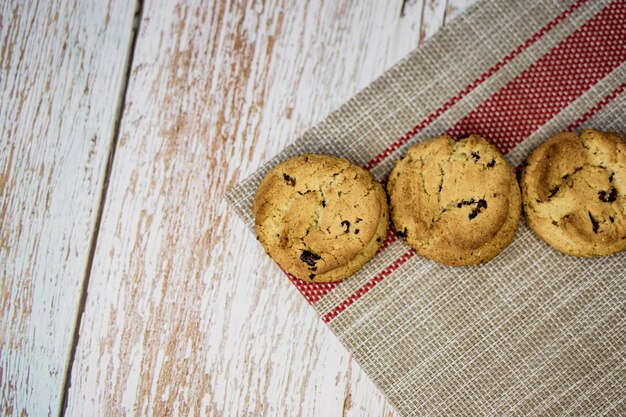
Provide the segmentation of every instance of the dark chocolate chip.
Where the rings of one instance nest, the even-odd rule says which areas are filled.
[[[608,191],[600,191],[598,194],[600,201],[605,202],[614,202],[617,198],[617,190],[613,187]]]
[[[558,193],[559,189],[559,186],[556,186],[551,189],[550,190],[548,197],[549,198],[551,198]]]
[[[357,217],[356,219],[356,223],[358,223],[362,221],[362,219]]]
[[[314,274],[310,274],[309,277],[309,279],[314,280],[314,279],[316,275]]]
[[[381,237],[377,237],[376,242],[381,242]]]
[[[496,163],[495,159],[493,159],[485,166],[488,168],[492,168],[494,167]]]
[[[325,199],[324,201],[323,199],[321,203],[322,207],[325,207],[326,205]]]
[[[592,216],[591,212],[588,212],[589,217],[592,225],[592,229],[594,233],[598,233],[599,228],[599,224],[597,220]]]
[[[611,175],[609,177],[609,182],[613,182],[614,174],[615,173],[611,173]]]
[[[300,256],[300,260],[309,265],[310,266],[315,266],[317,261],[321,259],[322,258],[318,255],[313,253],[307,250],[303,250]]]
[[[403,231],[396,231],[396,236],[400,237],[401,238],[406,238],[408,235],[407,227],[406,229],[405,227]]]
[[[464,200],[458,203],[457,206],[459,208],[460,208],[465,205],[471,205],[475,204],[475,200],[473,199],[469,199],[471,200]]]
[[[614,218],[611,216],[609,216],[609,219],[611,223],[614,223]]]
[[[359,229],[355,229],[354,233],[355,235],[359,233],[361,231]]]
[[[557,226],[558,226],[558,222],[553,220],[552,223],[552,225]]]
[[[478,153],[474,152],[472,152],[471,155],[477,162],[480,158],[480,155]]]
[[[470,212],[469,216],[468,216],[470,220],[475,218],[483,209],[487,208],[487,204],[486,200],[482,199],[480,199],[477,203],[476,207]]]
[[[341,225],[345,227],[346,228],[344,232],[347,233],[349,232],[350,228],[350,222],[346,220],[345,220],[341,222]]]
[[[284,173],[283,172],[283,177],[286,183],[291,186],[295,186],[296,182],[295,178],[293,178],[288,175]]]

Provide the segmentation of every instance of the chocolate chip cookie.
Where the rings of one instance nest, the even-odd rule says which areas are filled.
[[[385,237],[388,225],[388,208],[384,188],[374,180],[370,173],[345,159],[323,155],[306,154],[289,159],[270,170],[256,191],[252,207],[257,235],[266,252],[286,271],[307,282],[332,282],[342,280],[359,270],[377,251]]]
[[[537,147],[528,158],[521,181],[526,219],[533,231],[542,239],[563,253],[585,257],[609,255],[626,249],[626,139],[616,134],[584,129],[580,134],[565,131],[549,139]]]
[[[398,233],[419,254],[442,264],[456,266],[484,263],[495,257],[512,241],[518,225],[521,209],[520,191],[514,173],[509,164],[497,149],[480,136],[473,136],[457,141],[446,135],[425,141],[411,147],[403,158],[398,161],[389,178],[387,187],[390,198],[391,217]]]

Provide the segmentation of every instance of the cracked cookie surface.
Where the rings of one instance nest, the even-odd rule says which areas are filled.
[[[289,159],[270,170],[257,189],[252,207],[257,235],[266,251],[283,269],[301,279],[310,282],[332,282],[341,280],[353,274],[372,258],[382,243],[388,227],[388,209],[384,188],[373,179],[370,173],[345,159],[323,155],[306,154]]]
[[[445,135],[419,143],[409,148],[407,153],[395,166],[389,178],[387,187],[390,198],[391,216],[398,234],[419,254],[442,264],[456,266],[484,263],[498,255],[513,240],[521,212],[521,200],[519,187],[511,167],[497,149],[482,138],[476,135],[457,141]]]
[[[626,139],[616,134],[584,129],[580,134],[564,132],[552,137],[537,147],[528,158],[521,181],[526,219],[532,230],[542,239],[563,253],[578,256],[589,257],[609,255],[626,249]]]

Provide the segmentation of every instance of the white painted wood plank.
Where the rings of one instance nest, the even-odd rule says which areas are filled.
[[[422,41],[428,39],[437,32],[444,22],[446,10],[446,0],[425,0],[424,4],[420,38]]]
[[[447,25],[471,6],[477,2],[477,0],[447,0],[447,4],[446,11],[444,19],[444,25]]]
[[[424,4],[424,0],[401,0],[396,3],[395,9],[400,11],[397,19],[394,25],[395,29],[393,36],[392,44],[386,57],[386,62],[394,63],[400,60],[417,47],[420,42],[420,31],[422,20],[422,16]]]
[[[274,0],[262,5],[256,2],[224,3],[221,7],[208,2],[153,0],[145,3],[124,116],[96,253],[72,376],[67,415],[131,415],[292,416],[395,415],[376,388],[354,363],[351,357],[262,250],[259,244],[227,207],[222,195],[232,186],[371,81],[417,44],[420,28],[415,13],[422,6],[412,5],[410,17],[400,17],[401,0],[382,8],[380,2],[297,2]],[[399,25],[399,19],[412,19],[413,24]]]
[[[2,273],[0,280],[0,415],[41,416],[58,414],[84,277],[115,123],[115,117],[124,78],[134,11],[133,2],[113,0],[105,1],[69,1],[2,2],[0,16],[0,141],[0,262]]]

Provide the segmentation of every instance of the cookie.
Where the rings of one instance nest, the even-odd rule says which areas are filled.
[[[258,238],[266,251],[283,269],[301,279],[310,282],[333,282],[342,280],[359,270],[378,250],[386,234],[388,223],[388,208],[384,188],[375,181],[370,173],[344,159],[331,156],[308,154],[291,158],[270,170],[256,191],[252,207]]]
[[[521,182],[526,219],[532,230],[542,239],[563,253],[584,257],[591,257],[609,255],[626,249],[626,139],[616,134],[584,129],[580,134],[569,132],[560,133],[541,144],[532,152],[523,171]]]
[[[457,266],[485,263],[495,257],[512,241],[518,225],[521,209],[520,191],[514,173],[509,164],[495,147],[479,136],[473,136],[457,141],[446,135],[425,141],[411,147],[403,158],[397,162],[389,178],[387,189],[390,196],[391,216],[397,232],[418,254],[446,265]]]

